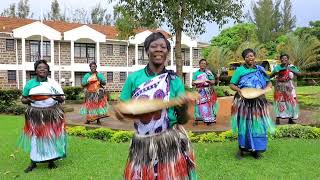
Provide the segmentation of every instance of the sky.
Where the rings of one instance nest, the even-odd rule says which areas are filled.
[[[292,0],[292,5],[293,15],[297,15],[296,16],[297,21],[295,26],[300,27],[308,26],[310,21],[320,20],[320,15],[319,10],[320,4],[320,0]],[[58,0],[62,12],[65,8],[69,13],[71,9],[83,8],[89,11],[93,7],[99,3],[104,7],[108,7],[108,13],[112,14],[112,10],[113,4],[108,4],[109,0]],[[31,10],[34,14],[34,18],[40,17],[41,12],[50,12],[50,7],[52,0],[29,0]],[[206,23],[206,32],[198,37],[198,40],[202,42],[209,42],[213,36],[217,36],[221,30],[215,23]],[[19,2],[19,0],[0,0],[0,12],[2,12],[5,8],[9,7],[10,4]],[[251,3],[258,0],[243,0],[245,6],[243,10],[245,14],[251,7]],[[234,24],[231,22],[222,27],[222,29],[232,26]],[[167,30],[166,26],[161,28]]]

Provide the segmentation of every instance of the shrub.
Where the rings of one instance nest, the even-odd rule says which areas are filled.
[[[22,105],[12,105],[4,109],[5,111],[4,113],[14,114],[15,115],[19,115],[24,114],[24,113],[26,109],[26,107]]]
[[[69,135],[78,136],[86,137],[87,130],[86,129],[84,126],[77,126],[73,127],[69,127],[67,128],[67,132]]]
[[[116,131],[113,135],[111,139],[112,142],[121,143],[125,142],[129,142],[130,138],[131,140],[134,135],[134,132],[130,131]]]
[[[191,142],[195,143],[199,142],[200,138],[200,136],[195,134],[191,131],[189,131],[188,134],[188,136]]]
[[[319,128],[312,127],[308,126],[296,125],[284,125],[277,127],[277,128],[274,135],[272,136],[275,138],[298,138],[311,139],[318,138],[319,136]]]
[[[7,107],[13,105],[15,105],[16,100],[20,97],[22,93],[21,94],[21,90],[17,89],[12,89],[8,90],[0,90],[0,106]]]
[[[83,99],[83,88],[81,87],[64,87],[63,90],[66,96],[66,100],[78,100]]]
[[[117,101],[118,100],[120,96],[120,92],[108,92],[108,101]]]
[[[223,140],[219,138],[219,136],[214,132],[209,132],[211,133],[207,133],[200,135],[200,137],[199,142],[202,143],[207,143],[218,142],[222,142]]]
[[[228,131],[223,132],[219,134],[219,137],[222,139],[232,141],[237,139],[237,134],[233,133],[232,130],[228,130]]]
[[[94,139],[98,139],[106,141],[109,141],[112,137],[115,132],[115,131],[112,130],[108,128],[97,128],[99,129],[88,130],[86,134],[86,137]]]
[[[97,139],[119,143],[129,142],[132,137],[134,136],[134,132],[130,131],[120,131],[112,130],[108,128],[101,128],[88,130],[82,126],[77,126],[73,127],[67,127],[67,131],[69,135],[79,136],[86,137],[94,139]],[[275,134],[269,134],[269,137],[274,139],[281,138],[296,138],[311,139],[320,138],[320,128],[298,125],[286,125],[284,126],[278,126],[276,130]],[[233,141],[237,139],[237,135],[230,130],[218,134],[214,132],[207,133],[203,134],[195,134],[189,130],[188,135],[191,142],[196,143],[209,143],[218,142]]]
[[[225,90],[224,92],[223,88],[217,86],[216,88],[215,86],[215,92],[218,97],[222,97],[227,96],[225,94]]]

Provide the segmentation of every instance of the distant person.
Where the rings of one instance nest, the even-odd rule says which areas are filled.
[[[194,109],[195,121],[194,125],[198,125],[197,124],[198,121],[202,121],[208,125],[211,125],[212,123],[216,123],[216,118],[218,107],[216,100],[217,100],[217,96],[214,90],[213,86],[215,82],[215,78],[212,72],[208,69],[207,68],[207,62],[205,59],[201,59],[199,62],[200,69],[193,74],[192,85],[196,87],[197,90],[200,95],[200,99],[197,102]]]
[[[244,158],[243,157],[245,152],[251,152],[252,156],[256,159],[260,159],[262,152],[266,151],[268,139],[267,138],[268,130],[273,131],[274,129],[273,123],[269,115],[268,108],[268,104],[264,94],[263,95],[253,99],[246,99],[242,96],[241,91],[242,88],[251,88],[262,89],[271,88],[272,85],[270,81],[268,76],[263,67],[255,64],[255,52],[251,49],[246,49],[242,52],[242,56],[245,60],[245,64],[241,66],[236,70],[231,79],[230,84],[230,88],[236,92],[233,103],[231,112],[232,114],[231,121],[232,119],[232,127],[234,132],[238,132],[238,136],[239,150],[236,156],[240,159]]]
[[[294,76],[299,76],[300,74],[299,69],[295,66],[289,63],[289,56],[286,54],[282,54],[280,57],[281,64],[276,66],[275,67],[271,75],[271,77],[275,77],[276,81],[275,85],[274,98],[274,109],[276,116],[276,124],[280,124],[280,119],[288,119],[288,123],[291,124],[295,124],[295,121],[298,119],[299,115],[299,108],[297,100],[296,92],[293,80]]]
[[[97,71],[97,65],[95,62],[91,62],[89,65],[91,72],[87,73],[82,79],[82,86],[84,87],[85,95],[85,101],[83,105],[80,110],[81,115],[86,115],[86,120],[85,124],[89,124],[94,121],[96,121],[99,126],[101,123],[100,119],[104,117],[108,116],[108,106],[107,95],[105,89],[102,87],[106,85],[106,80],[102,74],[98,72]]]

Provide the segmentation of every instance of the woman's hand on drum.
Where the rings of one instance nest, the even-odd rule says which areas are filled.
[[[52,96],[52,100],[53,99],[59,102],[60,103],[64,102],[65,98],[64,96]]]
[[[25,104],[30,104],[36,102],[29,97],[22,97],[21,100],[22,103]]]

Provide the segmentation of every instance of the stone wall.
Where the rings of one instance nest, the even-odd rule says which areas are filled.
[[[60,59],[61,65],[71,65],[71,47],[70,42],[61,42],[60,45]]]
[[[0,89],[17,89],[17,81],[8,81],[8,71],[5,70],[3,71],[4,70],[0,71]],[[22,81],[20,81],[20,87],[22,87]]]
[[[126,54],[127,48],[125,48],[125,52],[124,54],[120,54],[120,45],[118,44],[113,44],[113,55],[108,55],[107,52],[107,44],[100,44],[100,62],[101,66],[115,66],[120,67],[118,66],[125,67],[127,66],[127,57],[126,59],[127,53]]]
[[[106,85],[107,91],[111,92],[114,91],[121,91],[124,84],[124,82],[120,82],[120,72],[113,72],[113,82],[109,82],[107,81]],[[107,79],[107,72],[103,72],[104,77]]]
[[[5,38],[1,38],[0,41],[0,63],[3,64],[16,64],[16,47],[15,43],[16,43],[14,39],[14,49],[10,50],[7,50],[6,47],[6,40]],[[8,39],[13,39],[9,37],[8,37]]]

